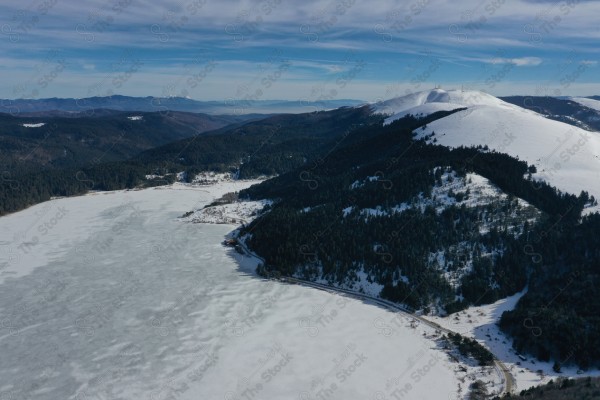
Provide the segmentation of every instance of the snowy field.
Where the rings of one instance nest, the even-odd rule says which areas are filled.
[[[213,206],[192,211],[194,212],[183,219],[188,222],[198,223],[227,224],[239,225],[251,222],[266,205],[272,204],[272,201],[264,200],[258,201],[236,201],[232,203]]]
[[[504,311],[512,310],[525,292],[521,292],[492,304],[469,308],[463,311],[453,314],[448,317],[436,317],[430,316],[426,318],[445,328],[477,340],[489,349],[508,367],[516,381],[516,392],[545,383],[552,379],[556,380],[559,377],[565,377],[600,376],[600,371],[596,370],[578,374],[578,369],[574,366],[563,366],[560,375],[552,370],[553,363],[539,361],[518,354],[512,347],[512,340],[503,333],[496,324]],[[532,332],[535,332],[536,327],[532,325]]]
[[[597,111],[600,111],[600,101],[593,99],[582,97],[571,97],[570,100],[574,101],[586,107],[593,109]]]
[[[182,223],[178,217],[227,193],[247,186],[251,183],[232,181],[198,188],[177,184],[167,188],[101,193],[50,201],[0,219],[0,399],[8,399],[290,399],[462,399],[475,375],[459,372],[460,365],[449,360],[430,330],[376,306],[314,289],[261,280],[253,275],[255,261],[219,244],[233,226]]]

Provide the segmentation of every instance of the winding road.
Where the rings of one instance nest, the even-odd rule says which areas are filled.
[[[378,298],[346,289],[342,289],[305,280],[287,277],[277,280],[284,282],[298,284],[333,293],[342,293],[360,300],[368,300],[393,311],[398,312],[415,319],[435,329],[447,334],[451,333],[453,334],[457,333],[415,314],[403,306]],[[514,379],[507,366],[494,355],[494,366],[502,380],[504,386],[500,396],[513,392],[514,383]]]
[[[422,323],[447,334],[451,333],[454,334],[457,333],[445,328],[436,323],[417,315],[407,308],[395,303],[371,296],[346,289],[338,288],[318,283],[291,277],[285,277],[276,279],[281,282],[302,285],[320,290],[326,291],[332,293],[341,293],[360,300],[367,300],[393,311],[398,312],[420,321]],[[507,366],[494,355],[494,366],[500,377],[503,385],[503,389],[499,395],[503,396],[507,394],[512,394],[515,384],[514,379]],[[263,258],[250,251],[242,241],[237,241],[248,256],[253,257],[264,263],[266,262]]]

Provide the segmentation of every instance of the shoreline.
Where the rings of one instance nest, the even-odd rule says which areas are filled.
[[[288,278],[284,280],[273,279],[285,283],[292,283],[362,299],[377,304],[394,312],[403,312],[408,316],[415,318],[427,325],[449,332],[457,333],[466,338],[474,339],[494,355],[496,371],[503,382],[504,388],[508,387],[508,391],[503,390],[503,394],[509,392],[513,394],[526,389],[544,384],[551,380],[555,380],[559,378],[579,378],[600,376],[600,371],[592,370],[581,373],[576,366],[565,366],[560,374],[552,371],[552,363],[540,361],[518,354],[512,347],[512,338],[503,335],[499,330],[493,331],[501,315],[501,311],[512,309],[524,292],[500,300],[492,304],[476,307],[472,306],[462,311],[446,317],[426,316],[417,316],[401,305],[389,302],[376,296],[372,296],[352,290],[294,278]],[[263,258],[249,250],[243,239],[239,237],[240,224],[234,224],[228,222],[234,229],[226,235],[226,239],[236,239],[246,256],[254,260],[254,270],[259,263],[265,263]],[[456,319],[465,317],[473,323],[453,326]],[[258,275],[255,270],[251,272],[254,276],[264,279],[269,279]],[[477,313],[478,318],[470,318]],[[204,223],[216,223],[214,222],[200,222]]]
[[[440,334],[436,336],[427,337],[438,350],[446,355],[448,359],[456,361],[465,372],[465,377],[460,377],[454,370],[455,377],[461,389],[460,383],[465,381],[466,376],[471,376],[475,373],[477,377],[483,379],[487,377],[486,368],[495,370],[498,375],[499,381],[487,382],[492,385],[490,392],[498,382],[502,387],[502,391],[492,394],[496,396],[502,396],[515,393],[515,380],[507,367],[494,354],[494,363],[490,366],[473,366],[473,360],[457,353],[455,349],[441,347],[440,343],[444,337],[443,333],[457,333],[423,317],[415,314],[401,305],[363,293],[295,278],[286,277],[282,278],[268,278],[258,275],[255,268],[266,260],[250,250],[244,241],[239,236],[240,225],[229,224],[234,229],[225,236],[225,240],[236,239],[236,246],[240,246],[244,253],[238,252],[241,256],[251,260],[238,260],[239,267],[257,278],[268,281],[274,281],[280,283],[302,286],[338,295],[350,297],[370,305],[382,308],[392,313],[400,315],[400,319],[412,319],[411,325],[417,321],[417,325],[422,324]],[[238,248],[226,245],[235,251]],[[244,261],[250,263],[244,266]],[[474,373],[473,369],[480,370]],[[247,268],[253,268],[248,271]]]
[[[455,372],[460,365],[449,361],[436,347],[435,342],[421,335],[423,330],[433,333],[431,328],[410,329],[407,320],[387,311],[351,299],[294,285],[283,285],[249,276],[259,259],[239,255],[220,246],[221,238],[236,227],[185,225],[176,218],[182,211],[202,206],[221,193],[248,186],[247,183],[213,185],[207,194],[180,186],[149,192],[132,192],[63,200],[55,206],[64,206],[69,212],[37,246],[32,254],[46,254],[44,263],[28,277],[18,277],[29,294],[40,289],[49,301],[36,303],[36,309],[50,325],[49,336],[61,342],[86,346],[86,354],[107,353],[104,342],[115,338],[124,343],[142,338],[143,352],[153,368],[149,375],[133,375],[141,381],[156,383],[154,393],[174,394],[165,389],[173,376],[210,399],[222,396],[225,388],[235,388],[237,380],[243,385],[235,392],[241,395],[251,384],[264,383],[264,398],[287,398],[286,394],[309,390],[314,394],[335,382],[344,398],[371,398],[377,389],[396,394],[407,383],[415,384],[414,390],[426,398],[437,398],[439,393],[459,394]],[[82,365],[75,377],[64,370],[51,383],[63,399],[70,394],[62,383],[74,378],[78,384],[77,393],[99,393],[106,385],[97,379],[119,363],[121,350],[116,347],[100,364],[92,356],[85,358],[73,353],[71,360]],[[276,365],[263,362],[268,344],[283,343],[283,349],[295,360],[277,376],[277,384],[269,386],[262,376]],[[201,367],[202,358],[189,351],[211,341],[204,354],[219,354],[219,364],[207,372],[204,382],[192,384],[185,373]],[[34,372],[23,380],[34,382],[38,373],[35,353],[28,348],[13,347],[0,373],[15,375],[8,362],[12,357]],[[20,329],[29,326],[30,317],[16,314],[11,323],[24,338],[4,338],[15,343],[37,344],[45,328],[36,331]],[[337,374],[357,367],[352,356],[345,356],[348,345],[368,358],[367,367],[361,367],[345,387]],[[4,221],[10,233],[24,223],[44,206]],[[373,321],[377,316],[381,322],[395,322],[393,336],[383,335]],[[15,285],[7,284],[7,299],[21,299]],[[96,325],[72,323],[90,312]],[[420,385],[409,375],[420,367],[432,372],[419,375]],[[79,336],[72,336],[69,331],[55,329],[56,320],[63,326],[71,326]],[[36,287],[45,275],[55,278],[48,287]],[[92,328],[98,340],[88,341],[83,335]],[[127,390],[127,381],[116,380],[116,390]],[[321,329],[318,338],[310,332],[308,322]],[[140,386],[133,397],[141,397],[149,388]],[[113,338],[112,322],[119,324],[119,334]],[[313,387],[313,377],[327,379]],[[64,313],[65,306],[73,304],[73,313]],[[110,298],[128,300],[115,306]],[[21,265],[33,267],[32,260],[23,260]],[[185,336],[165,334],[185,331]],[[264,372],[253,377],[247,371]],[[147,342],[147,333],[157,342]],[[138,275],[140,282],[129,280]],[[402,380],[402,369],[408,372]],[[171,375],[171,370],[184,373]]]
[[[438,324],[436,317],[421,317],[407,312],[406,317],[422,319],[423,323],[435,329],[441,327],[450,331],[457,332],[466,337],[474,338],[487,347],[502,364],[506,363],[506,369],[513,377],[517,388],[516,392],[530,387],[539,385],[551,379],[555,379],[559,377],[570,378],[575,378],[591,376],[600,376],[600,371],[589,371],[583,374],[576,374],[576,369],[572,371],[567,367],[563,367],[563,374],[551,374],[544,372],[544,378],[536,382],[531,381],[536,374],[535,368],[528,367],[531,360],[525,365],[518,365],[505,357],[511,352],[512,347],[508,344],[501,346],[503,350],[499,353],[495,350],[488,347],[486,341],[481,342],[480,337],[469,335],[469,330],[457,329],[453,327],[454,317],[461,313],[452,314],[452,319],[447,317],[443,320],[447,323]],[[261,180],[240,180],[219,182],[209,185],[200,185],[177,183],[166,186],[147,188],[141,190],[127,189],[112,191],[91,192],[82,195],[70,196],[39,203],[26,209],[4,216],[8,220],[16,218],[14,215],[33,207],[52,208],[53,200],[67,200],[84,196],[96,197],[96,198],[117,193],[140,193],[146,190],[169,191],[183,190],[207,193],[213,200],[220,197],[226,193],[239,190],[261,182]],[[401,311],[406,313],[406,310],[401,310],[402,306],[392,303],[385,305],[385,300],[346,289],[324,285],[314,282],[291,279],[297,282],[287,282],[336,293],[346,296],[353,296],[374,305],[389,309],[393,312]],[[243,240],[239,240],[245,250],[244,258],[248,257],[246,266],[238,265],[247,272],[251,272],[253,276],[263,279],[267,279],[256,274],[256,264],[265,260],[261,257],[251,252],[247,247]],[[464,315],[475,314],[478,309],[485,308],[498,308],[499,303],[511,302],[512,296],[492,304],[481,307],[472,307],[463,311]],[[237,236],[241,224],[230,221],[223,222],[196,222],[201,223],[231,225],[232,230],[225,237]],[[538,368],[543,368],[543,363],[536,360],[534,365]],[[256,202],[253,207],[263,206],[267,203]],[[487,320],[487,325],[494,325],[495,320]],[[481,325],[471,325],[469,329],[477,329]],[[187,211],[183,210],[173,210],[172,214]],[[134,199],[129,199],[125,204],[130,204]],[[142,196],[135,201],[144,201]],[[249,203],[240,200],[238,204]],[[179,222],[183,219],[173,216]],[[240,218],[245,224],[248,220]],[[210,208],[224,206],[218,205]],[[43,219],[44,214],[39,217]],[[487,313],[488,319],[491,315]],[[241,208],[252,211],[248,208]],[[518,356],[513,354],[513,358]],[[522,370],[527,371],[522,374]],[[77,212],[74,208],[73,213]],[[151,195],[152,191],[147,193]],[[61,221],[61,225],[65,222]]]

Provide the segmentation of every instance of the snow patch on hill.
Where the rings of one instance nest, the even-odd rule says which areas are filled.
[[[427,207],[434,207],[438,215],[451,206],[464,206],[470,208],[487,206],[500,203],[507,200],[509,196],[503,192],[486,178],[474,173],[468,173],[464,176],[460,176],[454,171],[447,167],[436,167],[433,172],[439,174],[439,179],[433,187],[430,194],[421,193],[410,201],[401,203],[391,208],[379,206],[357,210],[359,215],[366,218],[385,216],[403,212],[409,209],[420,209],[423,213]],[[522,213],[526,210],[530,223],[539,216],[539,212],[527,202],[519,198],[515,198],[514,208],[511,215],[504,214],[496,217],[511,218],[516,222],[522,218]],[[480,233],[486,233],[489,229],[489,224],[497,220],[490,215],[484,215]],[[356,208],[348,207],[342,210],[344,218],[349,216]],[[371,181],[369,178],[357,185],[357,180],[351,187],[362,187],[366,181]]]
[[[222,173],[210,171],[206,171],[197,174],[192,181],[193,184],[208,185],[212,185],[216,183],[223,182],[232,181],[234,178],[233,174],[229,173]]]
[[[464,207],[476,210],[476,216],[473,220],[473,231],[483,235],[488,233],[493,229],[504,230],[517,237],[523,233],[525,223],[534,223],[540,216],[540,212],[527,202],[519,198],[509,196],[485,178],[475,173],[467,173],[463,177],[451,168],[442,166],[432,169],[436,182],[429,193],[420,193],[409,201],[390,207],[380,205],[363,209],[352,206],[342,209],[342,217],[347,218],[359,218],[368,223],[370,219],[386,217],[412,210],[417,210],[423,213],[432,207],[439,216],[451,207]],[[491,247],[467,240],[436,249],[427,255],[426,262],[440,273],[453,288],[458,288],[463,277],[472,271],[475,257],[495,259],[503,254],[505,250],[502,246]],[[370,183],[369,178],[352,185],[359,188]],[[383,248],[378,250],[378,243],[373,243],[376,253],[386,254]],[[497,284],[490,281],[490,288]]]
[[[445,328],[459,333],[464,336],[473,338],[492,351],[509,369],[516,380],[516,392],[537,385],[546,383],[551,379],[561,377],[600,376],[600,371],[596,371],[579,374],[577,367],[562,367],[562,373],[558,374],[553,371],[551,362],[536,361],[517,353],[511,346],[511,339],[501,332],[497,324],[503,312],[512,310],[526,291],[514,295],[491,304],[477,307],[473,306],[447,317],[429,316],[424,317]]]
[[[492,150],[509,154],[536,166],[537,172],[532,178],[545,181],[562,191],[577,195],[584,190],[596,198],[600,198],[600,135],[560,122],[548,119],[534,112],[515,106],[480,104],[429,123],[426,127],[415,132],[418,139],[435,140],[437,144],[455,148],[461,146],[487,146]],[[587,209],[586,212],[600,210],[596,207]]]
[[[193,212],[182,219],[187,222],[198,223],[225,224],[239,225],[240,224],[246,224],[250,222],[260,215],[261,210],[266,206],[273,203],[269,200],[261,200],[257,201],[237,201],[232,203],[213,206],[208,206],[202,209]]]
[[[569,99],[591,109],[598,111],[600,111],[600,101],[593,99],[582,97],[572,97]]]
[[[236,176],[231,173],[222,173],[211,171],[205,171],[197,174],[192,178],[191,182],[186,184],[193,186],[211,186],[219,183],[232,182],[236,180]],[[174,177],[176,181],[184,183],[187,177],[185,171],[179,171],[181,172],[159,175],[161,174],[149,174],[145,175],[145,179],[149,180],[160,179],[164,179],[168,176]],[[261,181],[265,179],[257,179],[257,181]]]
[[[374,175],[376,176],[369,176],[363,180],[360,180],[362,181],[357,180],[351,184],[350,189],[352,190],[357,189],[362,187],[368,182],[374,182],[379,180],[381,176]]]
[[[438,214],[451,205],[464,205],[469,208],[481,206],[485,206],[502,201],[507,200],[509,196],[503,192],[486,178],[475,173],[467,173],[464,177],[460,176],[454,171],[447,169],[442,174],[440,178],[440,182],[433,187],[429,202],[425,201],[420,207],[431,205],[435,207]],[[515,198],[517,208],[521,209],[528,208],[533,212],[534,208],[527,202],[519,198]],[[535,211],[534,216],[539,214]]]
[[[308,279],[317,283],[341,289],[351,290],[355,292],[365,294],[374,297],[379,297],[384,285],[376,282],[374,278],[365,269],[364,263],[353,262],[356,268],[349,272],[343,282],[330,281],[324,278],[323,268],[319,261],[311,266],[306,266],[292,275],[299,279]],[[407,277],[401,276],[402,281],[408,281]]]
[[[315,278],[314,282],[338,288],[350,290],[360,293],[375,297],[379,297],[380,292],[383,288],[383,285],[376,282],[364,269],[364,264],[361,269],[360,267],[357,272],[348,276],[343,283],[331,282],[322,278]],[[304,275],[300,273],[297,273],[293,275],[297,278],[304,279]],[[322,270],[318,276],[323,276]],[[319,269],[322,269],[320,266]]]

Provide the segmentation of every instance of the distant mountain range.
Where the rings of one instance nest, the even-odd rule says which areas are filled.
[[[106,162],[122,161],[134,156],[143,151],[168,143],[250,120],[249,116],[222,116],[172,111],[166,112],[128,112],[109,110],[93,110],[95,111],[71,114],[63,111],[41,111],[34,113],[13,115],[0,113],[0,169],[7,175],[53,168],[76,168]]]
[[[550,97],[528,96],[510,96],[500,98],[507,102],[526,109],[534,111],[548,118],[552,119],[592,131],[600,131],[600,101],[591,98],[573,97],[564,97],[560,98]]]
[[[0,100],[0,113],[9,113],[13,115],[54,111],[60,111],[67,114],[80,113],[88,113],[96,109],[107,109],[123,111],[163,112],[167,110],[211,114],[240,115],[257,113],[261,114],[284,113],[301,113],[339,108],[343,106],[352,106],[364,103],[363,101],[347,99],[316,101],[253,100],[249,99],[234,99],[223,101],[200,101],[182,97],[133,97],[117,95],[107,97],[94,97],[77,99],[73,98],[63,98]]]

